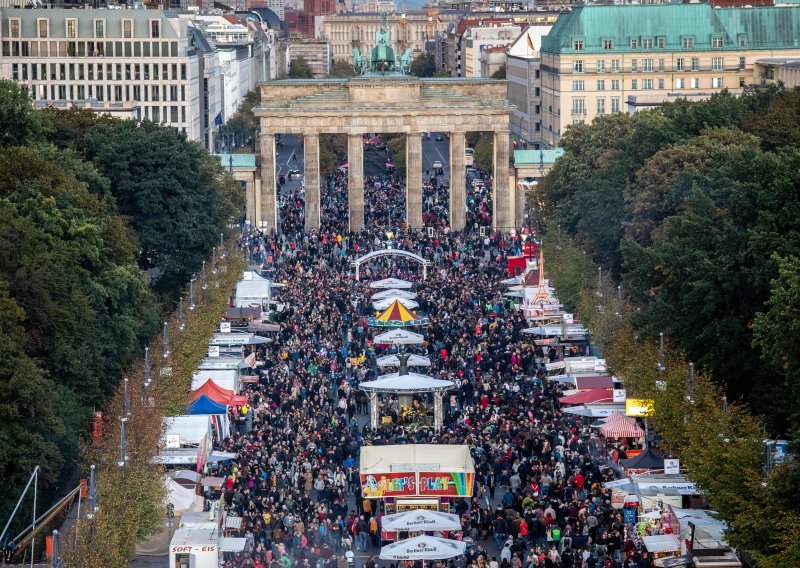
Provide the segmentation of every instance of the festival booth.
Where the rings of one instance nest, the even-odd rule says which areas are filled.
[[[385,289],[381,291],[375,293],[370,297],[373,301],[386,299],[389,298],[402,298],[410,300],[413,300],[417,298],[417,293],[408,290],[396,289]]]
[[[607,438],[621,439],[626,438],[643,438],[645,434],[644,430],[638,425],[635,419],[625,416],[620,411],[615,411],[605,420],[604,424],[600,426],[599,430],[600,434]]]
[[[409,289],[413,286],[411,282],[399,279],[393,278],[387,278],[380,280],[371,282],[369,287],[373,289],[400,289],[405,290]]]
[[[375,300],[372,305],[375,310],[379,311],[386,310],[392,306],[396,302],[400,304],[408,310],[412,310],[417,308],[420,306],[416,300],[399,297],[393,297],[395,296],[383,299]]]
[[[624,410],[624,404],[614,403],[594,403],[590,404],[578,405],[562,409],[562,412],[588,418],[601,418],[610,416],[615,412],[619,412]]]
[[[466,549],[466,542],[441,538],[425,535],[421,535],[392,543],[381,548],[380,560],[407,561],[414,561],[419,560],[423,562],[427,561],[444,560],[463,555]]]
[[[385,311],[375,317],[368,318],[368,325],[372,327],[387,328],[393,328],[419,326],[427,325],[429,322],[429,318],[419,316],[410,310],[418,306],[418,304],[412,300],[408,300],[401,298],[389,298],[372,304],[376,309]]]
[[[187,512],[180,517],[179,524],[172,537],[169,547],[169,568],[218,568],[220,560],[220,544],[221,536],[218,516],[214,507],[211,512]]]
[[[190,394],[190,400],[193,401],[202,396],[206,396],[214,402],[228,406],[241,406],[247,403],[247,397],[243,395],[236,395],[233,390],[225,389],[216,384],[212,379],[209,379]]]
[[[154,459],[155,463],[166,465],[189,465],[196,464],[196,471],[200,472],[206,461],[208,452],[212,445],[214,437],[213,421],[210,415],[189,415],[185,416],[168,417],[163,419],[164,441],[163,448]]]
[[[272,298],[271,285],[271,281],[262,277],[258,273],[250,271],[244,271],[242,280],[237,284],[231,307],[248,307],[255,306],[262,310]]]
[[[377,366],[381,368],[388,367],[400,367],[400,358],[396,355],[388,355],[377,359],[376,361]],[[414,354],[411,354],[408,359],[407,364],[409,367],[418,366],[424,366],[426,367],[431,365],[431,361],[428,357]]]
[[[454,509],[455,498],[472,496],[475,474],[474,462],[466,445],[409,445],[365,446],[360,449],[360,478],[363,498],[378,500],[377,512],[386,515],[421,509],[451,513]],[[382,540],[394,540],[394,534],[383,530]]]
[[[211,381],[219,388],[237,393],[239,392],[240,384],[240,376],[238,370],[199,370],[193,373],[191,388],[193,391],[198,389],[207,382]]]
[[[219,332],[214,334],[208,344],[212,346],[229,347],[238,347],[252,345],[259,345],[269,343],[270,339],[250,333],[238,332]]]
[[[225,356],[223,357],[206,357],[199,364],[198,369],[203,370],[236,370],[240,372],[253,367],[255,362],[249,358],[233,357]]]
[[[377,429],[381,414],[380,394],[385,393],[397,394],[400,398],[400,406],[397,417],[399,424],[426,425],[433,426],[438,432],[443,424],[443,397],[445,392],[453,388],[454,382],[447,380],[443,380],[416,373],[407,372],[402,375],[398,373],[383,375],[372,381],[362,382],[358,387],[368,393],[370,401],[370,425],[373,429]],[[424,399],[421,404],[412,400],[413,394],[424,395],[431,392],[433,399],[433,416],[429,418]],[[383,418],[391,421],[391,417],[384,414]]]

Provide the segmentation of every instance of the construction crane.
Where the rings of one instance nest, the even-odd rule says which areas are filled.
[[[408,46],[408,28],[407,7],[406,0],[402,0],[402,11],[400,19],[400,36],[399,40],[400,52],[404,52]]]
[[[433,39],[435,35],[435,31],[436,27],[435,25],[434,18],[437,17],[440,12],[439,8],[433,8],[430,0],[425,10],[425,14],[427,18],[427,39]]]

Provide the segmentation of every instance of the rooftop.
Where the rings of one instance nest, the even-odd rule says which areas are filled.
[[[560,157],[564,154],[563,148],[554,148],[556,149],[532,150],[514,150],[514,162],[515,166],[535,166],[541,163],[551,165]]]
[[[220,160],[221,165],[225,168],[231,167],[231,163],[233,168],[245,168],[256,169],[256,158],[255,154],[243,153],[237,153],[235,154],[215,154]]]

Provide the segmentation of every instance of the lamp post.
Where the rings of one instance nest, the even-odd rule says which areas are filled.
[[[657,370],[663,373],[663,372],[666,371],[665,360],[664,333],[661,331],[659,335],[660,339],[660,344],[659,348],[658,357]]]
[[[598,266],[598,274],[597,291],[597,295],[598,297],[602,297],[603,293],[602,292],[602,267]]]
[[[95,465],[90,465],[90,472],[88,492],[89,504],[87,515],[87,519],[91,519],[94,518],[94,513],[98,510],[97,499],[98,495],[95,477]]]
[[[225,255],[224,240],[224,234],[220,232],[220,259],[225,258],[226,254]]]
[[[687,401],[693,404],[693,398],[695,385],[694,378],[694,366],[693,362],[689,362],[689,370],[687,378]]]
[[[202,276],[201,287],[202,291],[207,289],[206,274],[206,262],[205,259],[202,263]]]
[[[151,384],[151,369],[149,359],[149,347],[145,347],[144,372],[144,386],[147,387]]]
[[[621,284],[617,286],[617,293],[618,299],[622,300],[622,289]]]
[[[120,425],[121,429],[120,434],[120,455],[117,464],[120,467],[124,467],[127,462],[127,442],[126,431],[127,417],[120,417]]]
[[[195,301],[193,289],[193,282],[195,281],[196,277],[194,274],[190,279],[189,285],[190,289],[189,291],[190,293],[190,297],[189,310],[192,311],[195,309]]]
[[[128,384],[128,379],[124,377],[123,382],[123,387],[124,391],[123,393],[124,397],[123,401],[124,409],[124,416],[129,417],[131,413],[130,410],[130,404]]]
[[[166,358],[168,357],[170,353],[169,351],[168,332],[167,323],[166,320],[163,324],[163,357]]]
[[[52,557],[50,565],[51,568],[60,568],[62,564],[60,553],[60,545],[59,530],[53,530],[52,535]]]
[[[211,271],[212,275],[217,273],[216,266],[216,256],[217,248],[216,246],[212,249],[211,266]]]
[[[183,296],[181,295],[179,299],[179,330],[182,331],[186,328],[185,319],[183,305]]]

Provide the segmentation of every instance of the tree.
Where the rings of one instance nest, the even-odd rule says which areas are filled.
[[[42,114],[36,112],[30,101],[27,87],[10,80],[0,80],[0,147],[9,146],[17,146],[43,140],[45,135],[46,127]]]
[[[288,77],[294,79],[302,79],[313,78],[313,72],[309,64],[304,57],[300,56],[292,60],[290,64],[290,68],[288,73]]]
[[[434,54],[426,51],[422,53],[412,60],[411,65],[410,74],[419,77],[432,77],[436,71],[436,66]]]
[[[491,74],[491,78],[496,79],[506,79],[507,68],[505,63],[503,63],[495,72]]]
[[[347,60],[341,59],[334,59],[332,63],[330,72],[328,77],[337,78],[345,78],[354,76],[355,74],[353,67]]]

